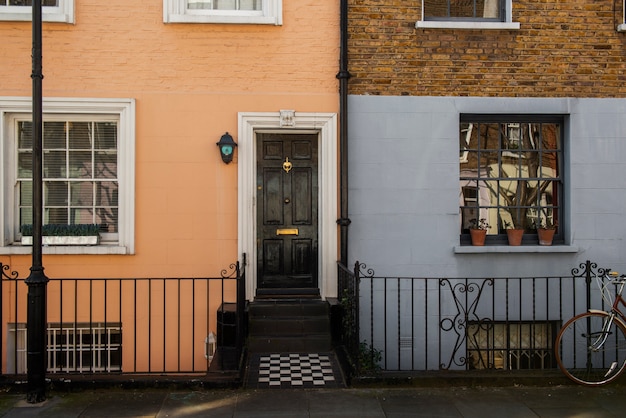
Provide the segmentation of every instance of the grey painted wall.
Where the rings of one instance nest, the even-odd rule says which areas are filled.
[[[349,257],[352,265],[357,259],[376,271],[376,275],[426,277],[486,277],[567,276],[572,268],[590,259],[600,266],[626,271],[626,114],[626,99],[520,98],[349,96],[349,215],[352,221],[349,231]],[[459,247],[459,179],[459,117],[460,113],[546,113],[567,115],[565,134],[565,207],[563,227],[568,245],[548,247]]]

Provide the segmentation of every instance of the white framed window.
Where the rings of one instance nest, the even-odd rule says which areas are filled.
[[[564,119],[561,115],[501,114],[461,114],[459,147],[460,155],[459,176],[460,184],[459,199],[461,243],[469,243],[470,229],[483,218],[487,224],[487,244],[498,245],[507,243],[507,228],[521,229],[525,231],[524,245],[538,244],[538,229],[543,227],[555,230],[556,241],[562,244],[564,240],[562,220],[564,211],[564,172],[563,167]]]
[[[75,23],[74,10],[74,0],[42,0],[42,20],[46,22],[71,23]],[[0,21],[32,21],[32,0],[0,0]]]
[[[626,0],[624,0],[622,6],[622,14],[621,23],[617,25],[617,31],[620,32],[626,32]]]
[[[135,145],[134,99],[63,99],[45,98],[43,106],[43,224],[100,224],[100,246],[71,248],[63,246],[44,248],[44,253],[134,254],[134,167]],[[0,149],[3,168],[0,174],[0,224],[0,254],[29,252],[30,248],[19,244],[21,225],[32,223],[32,119],[30,98],[0,98]]]
[[[163,0],[163,19],[165,23],[216,23],[239,24],[259,24],[282,25],[282,0]]]
[[[520,23],[512,21],[512,0],[421,0],[421,9],[422,13],[421,20],[415,23],[415,28],[487,29],[520,29]]]

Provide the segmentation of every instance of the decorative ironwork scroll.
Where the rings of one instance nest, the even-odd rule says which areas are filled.
[[[459,366],[466,366],[469,359],[463,349],[466,345],[468,337],[468,322],[472,322],[480,324],[476,329],[475,334],[482,326],[487,326],[493,319],[485,318],[479,318],[476,310],[485,286],[493,286],[494,279],[485,279],[480,283],[467,281],[454,283],[447,279],[440,279],[439,283],[441,287],[449,287],[456,307],[457,312],[453,318],[444,318],[440,320],[440,330],[447,332],[453,332],[457,335],[450,359],[447,364],[441,363],[440,368],[447,371],[453,364]]]

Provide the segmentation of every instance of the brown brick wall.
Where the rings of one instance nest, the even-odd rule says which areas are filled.
[[[520,22],[521,30],[415,29],[414,24],[421,18],[421,0],[349,0],[349,48],[350,94],[437,96],[620,97],[626,97],[626,33],[615,32],[622,17],[622,0],[513,0],[513,22]]]

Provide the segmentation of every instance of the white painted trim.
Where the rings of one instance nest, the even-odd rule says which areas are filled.
[[[239,112],[238,136],[238,252],[247,254],[246,279],[246,298],[251,301],[255,295],[257,282],[256,231],[256,149],[255,132],[262,130],[295,133],[318,132],[320,137],[319,150],[319,235],[318,239],[319,259],[318,269],[320,292],[322,298],[337,297],[337,256],[338,228],[336,223],[337,215],[337,195],[338,191],[337,152],[338,143],[337,126],[337,115],[333,113],[294,113],[293,125],[286,128],[281,126],[280,112],[259,113],[249,112]]]
[[[163,23],[206,23],[239,24],[257,24],[282,25],[282,0],[264,0],[263,5],[263,10],[260,12],[234,11],[230,12],[222,10],[218,11],[206,10],[191,10],[187,9],[185,0],[163,0]]]
[[[120,200],[119,204],[118,241],[117,245],[101,245],[92,249],[85,248],[84,253],[113,254],[134,254],[135,231],[135,100],[128,98],[43,98],[43,114],[111,114],[119,118],[118,168],[119,190]],[[7,123],[13,114],[31,113],[32,101],[30,97],[0,97],[0,159],[3,167],[0,171],[0,254],[23,254],[24,248],[18,245],[12,245],[15,241],[13,234],[14,211],[12,202],[14,198],[13,184],[7,184],[14,175],[11,170],[15,162],[7,160],[13,156],[7,150],[7,139],[11,128]],[[67,247],[59,247],[53,252],[59,254],[64,252]],[[70,253],[76,253],[77,249],[73,249]]]
[[[75,23],[74,4],[74,0],[59,0],[59,7],[42,7],[42,20],[45,22],[66,23],[73,24]],[[0,6],[0,21],[32,21],[32,6]]]
[[[427,28],[450,29],[464,29],[487,30],[520,30],[520,22],[497,22],[453,21],[418,21],[414,24],[416,28]]]

